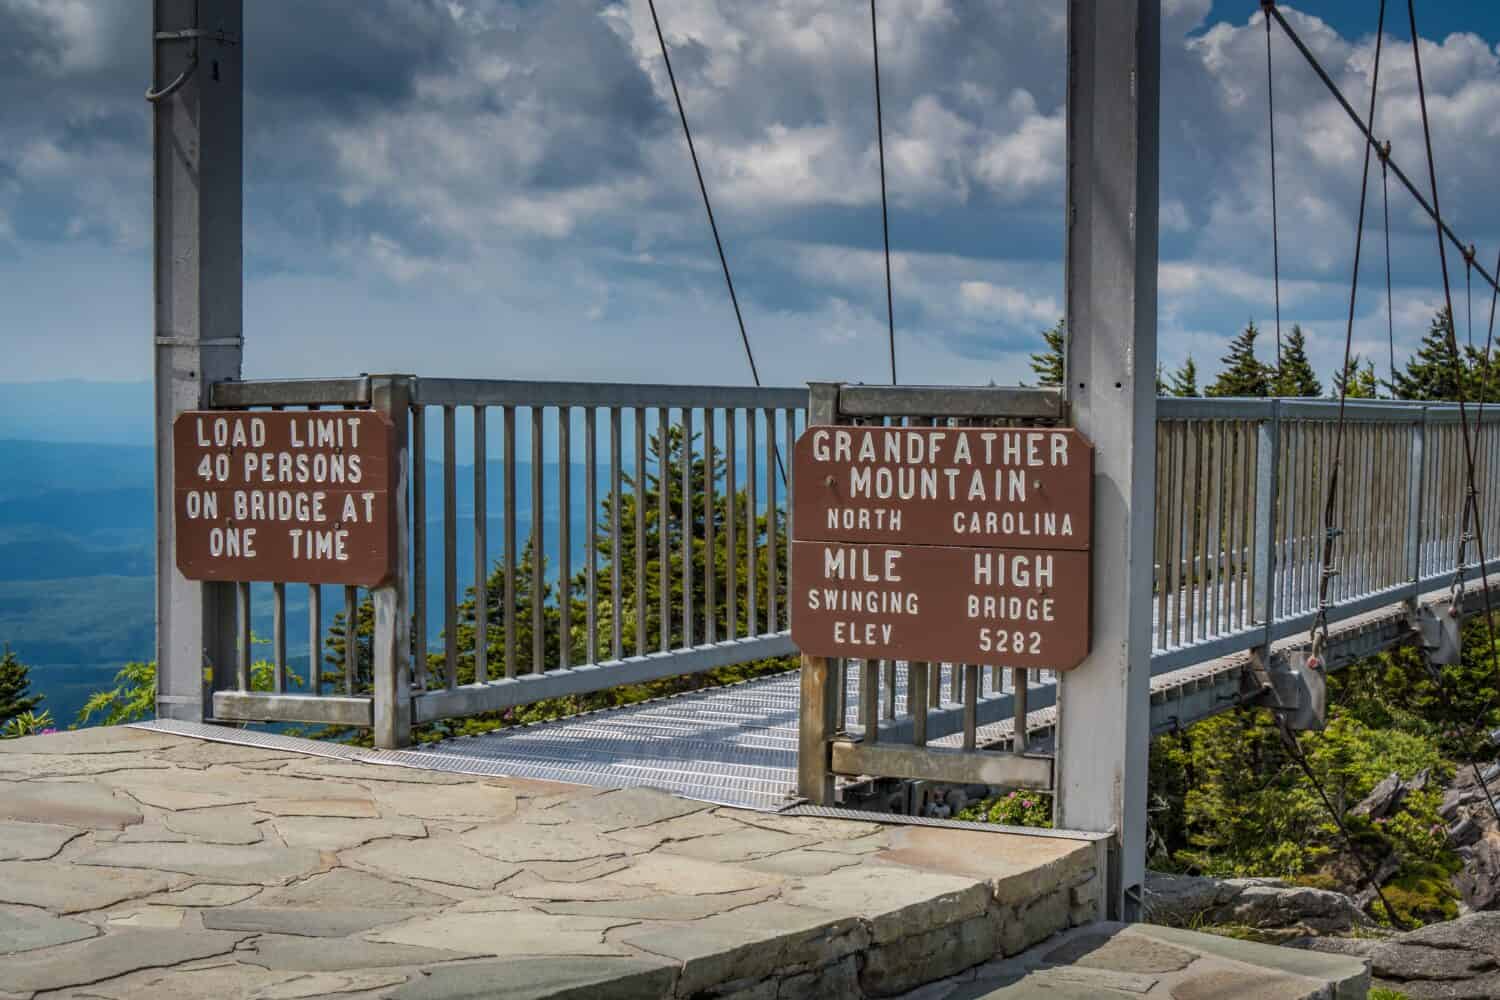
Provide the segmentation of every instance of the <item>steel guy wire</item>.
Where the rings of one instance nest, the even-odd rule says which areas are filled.
[[[875,0],[870,0],[871,31],[874,72],[874,90],[881,193],[881,206],[888,319],[891,384],[898,384],[894,324],[890,245],[888,218],[886,173],[884,152],[882,107],[876,5]]]

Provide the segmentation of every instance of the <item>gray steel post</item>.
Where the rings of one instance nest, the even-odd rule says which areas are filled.
[[[157,715],[161,718],[202,721],[210,703],[203,676],[205,665],[212,666],[215,687],[233,688],[235,645],[235,585],[188,581],[176,569],[173,506],[172,422],[179,413],[208,405],[211,384],[240,377],[242,348],[242,0],[155,0],[153,7],[154,311],[154,368],[156,452],[156,655],[158,667]]]
[[[815,804],[832,805],[834,797],[834,777],[831,768],[829,740],[843,722],[842,686],[840,682],[845,666],[843,660],[807,656],[801,658],[802,677],[799,728],[798,785],[800,795]],[[810,383],[807,427],[839,423],[839,402],[840,385],[836,383]],[[791,595],[796,593],[795,587],[788,585],[788,623],[793,612]],[[782,458],[789,466],[794,457],[788,453]],[[869,723],[878,728],[878,721],[872,714]]]
[[[410,461],[409,418],[413,377],[408,375],[378,375],[370,377],[372,408],[387,415],[392,421],[391,489],[394,572],[385,585],[371,590],[374,618],[372,649],[374,745],[382,750],[408,746],[412,738],[411,661],[412,616],[410,599],[411,565],[409,513],[409,493],[412,475],[422,474]]]
[[[1408,515],[1405,548],[1405,562],[1410,589],[1409,600],[1415,602],[1420,595],[1419,581],[1422,577],[1421,544],[1426,478],[1425,449],[1428,412],[1426,407],[1422,407],[1419,418],[1412,426],[1412,440],[1409,460],[1407,509]]]
[[[1069,0],[1068,15],[1066,295],[1067,309],[1066,387],[1075,425],[1096,444],[1091,655],[1075,670],[1059,674],[1055,816],[1058,827],[1116,833],[1118,868],[1108,879],[1107,916],[1131,919],[1138,915],[1145,856],[1154,502],[1160,0]]]
[[[1264,638],[1262,644],[1269,650],[1272,637],[1272,625],[1275,615],[1275,576],[1276,502],[1279,486],[1280,400],[1272,399],[1270,415],[1257,426],[1255,517],[1252,556],[1252,568],[1255,586],[1252,611],[1253,620],[1262,625]]]

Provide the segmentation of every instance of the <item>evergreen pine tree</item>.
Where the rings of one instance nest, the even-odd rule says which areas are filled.
[[[1448,401],[1457,400],[1462,368],[1451,352],[1448,341],[1448,313],[1445,306],[1436,313],[1416,353],[1408,359],[1404,370],[1395,373],[1392,389],[1396,398],[1408,400]]]
[[[1205,394],[1211,397],[1265,397],[1271,394],[1273,369],[1257,360],[1254,351],[1255,341],[1260,332],[1252,320],[1246,327],[1231,343],[1229,352],[1222,360],[1225,368],[1208,388]]]
[[[1332,391],[1334,398],[1338,398],[1344,391],[1345,383],[1348,383],[1346,399],[1377,399],[1377,382],[1373,361],[1361,358],[1357,354],[1351,356],[1347,372],[1334,374]]]
[[[1200,395],[1200,390],[1198,384],[1196,363],[1190,354],[1182,366],[1173,373],[1167,390],[1170,395],[1177,397],[1196,397]]]
[[[7,645],[0,659],[0,727],[14,717],[33,710],[43,699],[42,695],[29,694],[29,669]]]
[[[1046,350],[1030,355],[1031,369],[1038,376],[1040,386],[1061,386],[1064,379],[1064,370],[1065,328],[1063,319],[1059,319],[1052,329],[1042,331]]]
[[[1280,365],[1275,374],[1274,395],[1282,397],[1316,397],[1322,395],[1323,389],[1307,357],[1305,336],[1299,325],[1294,324],[1283,346]]]

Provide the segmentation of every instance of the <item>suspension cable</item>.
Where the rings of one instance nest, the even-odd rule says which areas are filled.
[[[1475,256],[1475,248],[1472,243],[1465,251],[1464,256],[1465,261],[1467,328],[1467,345],[1471,353],[1473,349],[1472,283],[1472,274]]]
[[[1324,85],[1371,145],[1380,144],[1366,123],[1353,108],[1335,83],[1274,3],[1269,6],[1269,11]],[[1440,234],[1461,250],[1464,245],[1452,229],[1393,158],[1389,158],[1390,170],[1439,228]],[[1500,289],[1500,282],[1480,265],[1476,264],[1475,270],[1492,289]]]
[[[1369,169],[1372,145],[1365,144],[1352,273],[1340,383],[1336,434],[1324,510],[1324,535],[1319,580],[1318,608],[1310,636],[1313,656],[1321,659],[1328,635],[1329,585],[1334,574],[1333,563],[1335,541],[1339,534],[1336,524],[1336,505],[1343,453],[1347,395],[1352,376],[1350,369],[1353,326],[1355,315],[1362,249],[1362,241],[1369,182]],[[1369,103],[1369,121],[1374,121],[1381,58],[1386,0],[1381,0]]]
[[[1461,599],[1470,514],[1474,515],[1473,527],[1479,558],[1486,630],[1492,670],[1500,675],[1500,652],[1496,648],[1492,601],[1488,581],[1488,568],[1483,536],[1483,519],[1479,514],[1475,475],[1474,442],[1477,432],[1471,435],[1466,413],[1466,388],[1464,384],[1464,369],[1459,361],[1442,229],[1437,233],[1442,266],[1447,317],[1447,343],[1454,366],[1468,486],[1464,509],[1464,528],[1460,536],[1453,583],[1450,595],[1450,612],[1456,613]],[[1408,0],[1410,26],[1419,99],[1434,208],[1438,209],[1438,193],[1424,83],[1420,58],[1420,41],[1416,26],[1414,0]],[[1492,810],[1500,819],[1500,813],[1478,764],[1471,761],[1475,775],[1483,787]]]
[[[726,256],[709,197],[681,96],[675,77],[654,0],[647,0],[658,39],[664,63],[671,86],[713,237],[754,384],[759,388],[761,381],[736,294]]]
[[[870,0],[871,31],[874,72],[874,88],[881,195],[881,204],[888,319],[890,368],[892,385],[897,384],[897,370],[893,304],[890,244],[888,218],[886,171],[884,153],[882,108],[876,6],[875,0]]]
[[[1273,262],[1273,287],[1274,295],[1276,363],[1279,374],[1282,364],[1282,340],[1279,286],[1279,228],[1277,202],[1277,185],[1274,98],[1274,87],[1272,70],[1271,23],[1267,9],[1274,4],[1274,0],[1262,0],[1263,20],[1265,27],[1267,96],[1270,162],[1270,180]]]
[[[1406,930],[1405,924],[1385,897],[1376,874],[1366,864],[1344,822],[1342,814],[1333,804],[1323,784],[1311,767],[1299,742],[1286,723],[1284,717],[1278,715],[1277,720],[1282,740],[1292,757],[1314,788],[1344,841],[1351,857],[1355,860],[1363,879],[1370,885],[1381,902],[1391,923],[1399,930]]]
[[[1392,268],[1391,264],[1388,167],[1391,145],[1387,140],[1378,150],[1381,162],[1385,259],[1385,269],[1387,301],[1389,364],[1389,379],[1387,384],[1394,398],[1395,395],[1393,299],[1392,288]]]

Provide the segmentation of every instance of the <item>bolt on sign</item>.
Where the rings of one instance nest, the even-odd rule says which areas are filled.
[[[299,582],[376,587],[392,575],[395,544],[391,494],[392,426],[386,415],[373,411],[244,412],[187,411],[174,421],[174,500],[177,566],[186,578],[213,581]]]
[[[805,654],[830,657],[885,658],[1067,670],[1080,664],[1089,650],[1093,448],[1077,430],[1046,428],[871,427],[832,425],[809,427],[797,441],[794,459],[792,582],[792,638]]]

